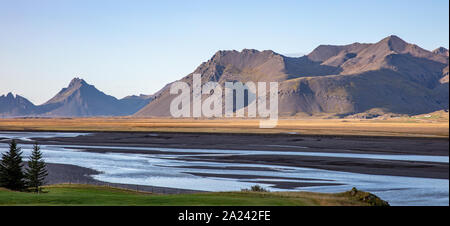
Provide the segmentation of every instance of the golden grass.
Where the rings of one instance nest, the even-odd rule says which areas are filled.
[[[268,129],[263,129],[259,128],[259,120],[255,119],[180,119],[158,118],[140,118],[112,117],[110,118],[30,118],[6,119],[0,119],[0,131],[117,131],[140,132],[176,132],[227,133],[295,133],[309,135],[347,135],[370,136],[390,136],[413,137],[434,137],[449,138],[449,125],[448,121],[431,121],[415,120],[410,118],[394,120],[325,119],[280,119],[276,128]]]

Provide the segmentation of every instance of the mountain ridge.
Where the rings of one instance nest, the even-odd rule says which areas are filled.
[[[194,73],[202,73],[202,82],[213,81],[220,83],[238,81],[244,82],[249,81],[276,81],[280,83],[279,107],[280,115],[285,116],[324,114],[330,114],[342,116],[360,113],[379,108],[383,111],[404,114],[415,114],[431,112],[442,109],[448,109],[448,57],[424,49],[414,44],[407,43],[397,36],[391,35],[375,43],[355,43],[341,46],[325,45],[320,45],[309,54],[301,57],[287,57],[270,50],[261,51],[248,49],[240,51],[233,50],[216,52],[211,59],[201,64],[191,73],[181,79],[189,84]],[[146,117],[151,116],[170,117],[169,110],[171,101],[176,95],[170,95],[167,87],[161,90],[153,101],[136,113],[134,117]]]
[[[429,51],[403,40],[397,36],[391,35],[375,43],[354,43],[346,45],[320,45],[309,54],[299,57],[289,57],[270,50],[259,51],[252,49],[218,51],[207,61],[202,63],[191,73],[179,79],[191,85],[193,73],[202,74],[202,83],[213,81],[222,85],[226,82],[274,82],[279,82],[279,116],[331,115],[342,117],[370,112],[381,112],[412,115],[432,112],[448,108],[449,63],[448,50],[442,47]],[[129,115],[136,117],[170,117],[170,103],[176,95],[170,95],[169,90],[171,82],[152,95],[133,95],[118,99],[104,93],[80,78],[73,78],[67,87],[61,89],[57,94],[42,105],[35,105],[21,96],[9,94],[0,96],[0,117],[21,116],[56,117],[124,116]]]
[[[152,95],[142,95],[137,98],[130,97],[126,97],[122,99],[118,99],[102,92],[82,79],[78,78],[72,79],[67,87],[63,88],[53,97],[43,104],[36,106],[25,98],[16,95],[17,103],[13,103],[12,94],[4,95],[0,97],[0,117],[7,117],[80,117],[105,116],[123,116],[130,115],[136,112],[151,101]]]
[[[35,111],[36,107],[35,105],[25,98],[19,95],[14,96],[10,91],[7,95],[1,95],[0,98],[0,117],[13,115],[18,116],[24,116],[31,112]]]

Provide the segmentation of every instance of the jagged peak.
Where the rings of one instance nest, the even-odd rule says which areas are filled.
[[[82,79],[78,77],[74,77],[76,78],[73,78],[69,84],[69,87],[81,86],[82,85],[87,85],[87,83]]]
[[[24,101],[22,100],[29,101],[26,98],[18,94],[13,94],[12,92],[8,92],[5,96],[4,94],[0,96],[2,98],[6,98],[10,100],[19,101]]]
[[[209,64],[227,65],[231,64],[235,66],[238,65],[244,65],[250,62],[259,62],[266,61],[274,57],[282,57],[282,55],[275,52],[271,50],[265,50],[261,51],[254,49],[244,49],[240,51],[234,50],[221,50],[216,52],[209,61],[204,63]],[[202,65],[205,66],[207,65]]]
[[[247,54],[251,54],[260,53],[260,51],[255,49],[244,49],[239,53]]]
[[[436,54],[443,55],[448,57],[449,55],[449,50],[447,48],[443,47],[440,47],[432,51],[435,55]]]
[[[1,97],[11,99],[25,99],[25,98],[17,94],[13,94],[12,92],[9,92],[5,95],[0,96]]]
[[[82,88],[95,88],[94,86],[90,85],[82,79],[78,77],[76,77],[72,79],[69,84],[68,87],[64,88],[63,88],[52,98],[45,103],[43,104],[48,104],[58,102],[63,100],[67,97],[71,95],[75,92],[79,92]]]
[[[381,40],[382,42],[383,40],[390,41],[395,41],[406,42],[398,36],[396,35],[390,35],[386,37]]]
[[[244,55],[261,54],[269,54],[280,55],[271,50],[265,50],[261,51],[254,49],[242,49],[241,51],[233,50],[220,50],[215,53],[213,57],[213,58],[218,57],[225,56],[231,54],[240,54]]]
[[[437,48],[433,51],[448,51],[448,49],[444,47],[443,48],[442,46]]]

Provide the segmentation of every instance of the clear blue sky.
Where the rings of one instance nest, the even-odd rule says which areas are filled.
[[[413,1],[409,0],[381,1],[319,1],[243,1],[212,1],[160,1],[68,0],[0,0],[0,95],[11,91],[24,96],[36,104],[40,104],[52,97],[74,77],[81,77],[106,93],[119,98],[132,94],[152,94],[166,84],[190,73],[202,62],[207,60],[218,50],[252,48],[260,50],[271,49],[281,54],[307,53],[320,44],[347,44],[355,42],[376,42],[389,35],[394,34],[409,42],[430,50],[442,46],[449,48],[449,0]]]

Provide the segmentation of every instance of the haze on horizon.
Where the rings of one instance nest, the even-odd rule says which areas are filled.
[[[443,0],[427,1],[362,1],[355,3],[351,1],[282,1],[229,1],[225,3],[206,1],[168,1],[164,2],[142,1],[67,1],[45,0],[40,1],[24,0],[8,1],[0,0],[0,95],[10,92],[24,96],[36,104],[40,104],[52,97],[75,77],[81,77],[101,90],[118,98],[134,94],[152,94],[168,83],[181,78],[191,72],[202,62],[206,61],[218,50],[241,50],[245,48],[262,50],[269,49],[282,54],[308,53],[321,44],[349,44],[355,42],[373,43],[393,33],[408,42],[430,50],[440,47],[449,48],[449,2]]]

